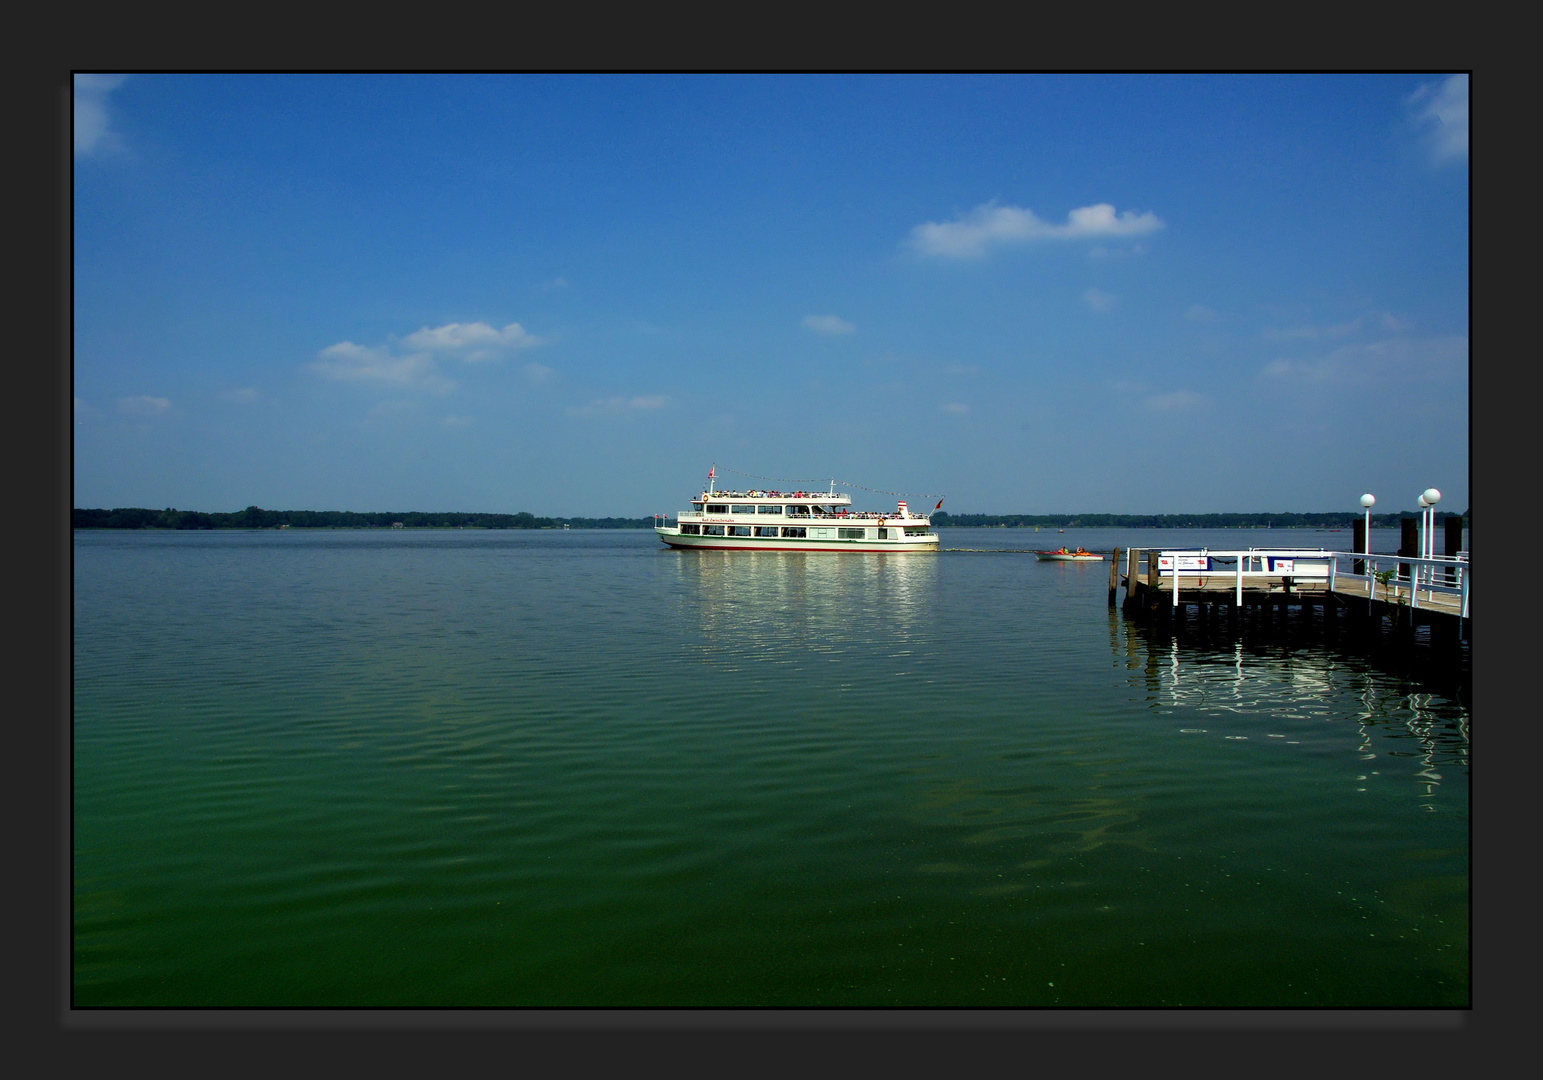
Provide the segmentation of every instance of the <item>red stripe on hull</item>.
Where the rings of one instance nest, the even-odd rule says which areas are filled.
[[[889,551],[928,550],[932,545],[897,545],[893,547],[875,549],[852,546],[840,547],[819,547],[811,545],[781,546],[764,546],[754,547],[739,545],[693,544],[675,544],[664,541],[669,547],[683,549],[762,551],[814,551],[843,552],[860,551],[864,553],[884,553]]]

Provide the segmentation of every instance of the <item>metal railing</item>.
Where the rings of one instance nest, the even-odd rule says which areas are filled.
[[[1178,606],[1182,578],[1203,579],[1230,575],[1234,580],[1235,602],[1241,606],[1244,579],[1278,579],[1325,584],[1333,592],[1341,578],[1366,582],[1368,600],[1378,600],[1379,585],[1384,602],[1403,603],[1418,609],[1423,592],[1429,605],[1439,594],[1458,597],[1460,617],[1470,618],[1470,590],[1471,564],[1465,552],[1456,556],[1425,558],[1394,554],[1331,551],[1323,549],[1251,548],[1244,550],[1216,550],[1201,548],[1148,551],[1148,559],[1156,558],[1158,577],[1172,579],[1173,605]],[[1233,564],[1229,567],[1212,565],[1214,560]],[[1351,569],[1341,570],[1341,563],[1349,559]]]

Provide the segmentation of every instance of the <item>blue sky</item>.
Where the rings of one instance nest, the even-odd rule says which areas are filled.
[[[76,76],[74,119],[74,506],[483,511],[590,517],[676,511],[702,485],[709,465],[792,481],[834,476],[869,488],[942,496],[955,513],[1353,511],[1366,490],[1383,510],[1412,509],[1421,490],[1440,487],[1443,510],[1468,506],[1469,203],[1466,75],[1351,76]]]

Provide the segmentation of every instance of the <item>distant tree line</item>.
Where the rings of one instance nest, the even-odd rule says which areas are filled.
[[[234,513],[209,513],[168,508],[161,510],[137,508],[95,509],[73,509],[73,528],[143,529],[148,528],[200,530],[224,529],[305,528],[389,528],[399,523],[406,528],[468,528],[501,529],[580,528],[646,528],[655,525],[653,517],[631,518],[538,517],[526,512],[513,514],[467,513],[307,511],[277,511],[251,506]]]
[[[987,514],[954,514],[941,510],[930,516],[936,526],[975,527],[1027,527],[1212,528],[1351,528],[1354,522],[1363,520],[1363,514],[1352,512],[1315,513],[1246,513],[1168,514],[993,515]],[[1372,514],[1371,523],[1374,528],[1396,528],[1402,518],[1414,518],[1419,515],[1414,510],[1398,513]],[[1438,512],[1437,517],[1440,521],[1458,514]],[[1465,510],[1461,516],[1467,524],[1469,512]]]
[[[234,513],[210,513],[164,508],[73,509],[73,528],[143,529],[147,528],[207,530],[217,529],[308,528],[389,528],[399,523],[406,528],[542,529],[567,527],[583,529],[648,528],[656,524],[653,517],[633,518],[539,517],[529,514],[313,511],[279,511],[250,506]],[[942,510],[930,516],[936,526],[971,527],[1235,528],[1351,528],[1363,515],[1352,512],[1314,513],[1115,514],[1047,515],[1011,514],[953,514]],[[1401,519],[1417,517],[1416,511],[1371,515],[1372,527],[1396,528]],[[1459,515],[1437,512],[1440,520]],[[1460,516],[1468,523],[1468,510]]]

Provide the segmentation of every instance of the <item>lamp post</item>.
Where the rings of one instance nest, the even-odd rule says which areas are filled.
[[[1429,505],[1423,492],[1417,501],[1420,508],[1419,523],[1420,530],[1419,557],[1422,558],[1426,557],[1426,541],[1429,532],[1427,518]]]
[[[1365,526],[1363,544],[1364,549],[1363,554],[1370,554],[1370,511],[1376,500],[1374,495],[1367,493],[1360,497],[1360,502],[1365,510]]]
[[[1425,490],[1420,498],[1421,505],[1427,508],[1426,513],[1427,523],[1424,549],[1422,557],[1427,558],[1434,558],[1434,523],[1435,507],[1441,497],[1439,490],[1432,487]]]

